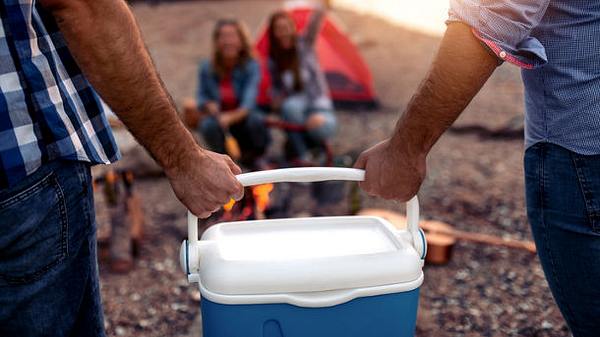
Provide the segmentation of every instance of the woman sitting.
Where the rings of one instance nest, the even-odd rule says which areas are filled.
[[[314,45],[325,12],[317,9],[311,17],[304,34],[299,34],[296,30],[295,23],[289,14],[284,11],[275,12],[270,18],[268,30],[270,44],[269,55],[269,68],[272,80],[271,89],[271,97],[273,108],[281,113],[282,119],[288,122],[303,125],[307,128],[307,133],[295,132],[288,132],[288,148],[291,152],[291,158],[304,159],[310,145],[323,143],[334,136],[337,123],[324,74],[321,69],[316,56]]]
[[[226,138],[233,136],[236,140],[242,155],[240,160],[242,164],[252,166],[257,158],[263,155],[270,141],[269,134],[264,122],[262,113],[256,110],[256,99],[260,77],[260,68],[253,56],[249,37],[246,29],[241,22],[231,19],[222,19],[217,22],[213,32],[213,58],[201,63],[199,73],[199,83],[196,105],[201,114],[199,126],[199,130],[211,150],[221,153],[227,153]],[[186,103],[186,116],[196,107]]]

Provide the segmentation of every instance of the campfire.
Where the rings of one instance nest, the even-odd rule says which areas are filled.
[[[223,208],[223,213],[220,220],[227,221],[258,220],[267,218],[267,214],[271,207],[271,194],[274,189],[274,184],[264,184],[247,188],[244,198],[238,202],[232,199]]]
[[[274,187],[273,184],[265,184],[261,185],[258,185],[252,188],[252,194],[255,202],[256,214],[262,214],[264,219],[264,213],[270,205],[270,194],[273,190]]]

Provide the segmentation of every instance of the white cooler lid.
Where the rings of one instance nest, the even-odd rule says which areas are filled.
[[[352,217],[329,217],[282,219],[221,223],[210,228],[202,235],[199,270],[201,288],[214,294],[233,295],[257,295],[318,292],[394,285],[422,280],[422,260],[407,239],[406,232],[397,230],[385,220],[375,217],[356,216]]]

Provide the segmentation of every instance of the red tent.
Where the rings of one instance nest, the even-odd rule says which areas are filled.
[[[321,67],[325,73],[330,92],[336,106],[370,108],[377,108],[377,101],[374,90],[371,73],[358,51],[356,47],[331,19],[326,16],[323,21],[316,43],[316,48]],[[258,98],[259,105],[268,106],[270,102],[268,91],[270,84],[270,78],[267,63],[269,44],[266,26],[257,39],[256,46],[262,67],[263,75]],[[291,10],[290,13],[295,21],[297,30],[301,33],[307,24],[313,10],[307,7],[298,7]]]

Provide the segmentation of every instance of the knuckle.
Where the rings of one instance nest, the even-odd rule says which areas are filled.
[[[230,189],[229,191],[228,189],[227,196],[227,202],[228,202],[230,198],[236,198],[239,193],[239,191],[238,190]]]
[[[196,205],[191,205],[190,207],[189,205],[189,210],[194,214],[197,216],[199,216],[206,211],[205,210],[205,209]]]
[[[358,157],[356,161],[356,166],[362,166],[366,161],[366,156],[364,152],[363,151]]]
[[[231,195],[236,194],[238,194],[243,191],[243,187],[239,183],[235,183],[231,185],[228,191]]]
[[[224,204],[228,202],[229,202],[230,198],[231,198],[231,194],[226,192],[222,192],[218,194],[217,199],[217,203],[216,203],[219,207]]]

